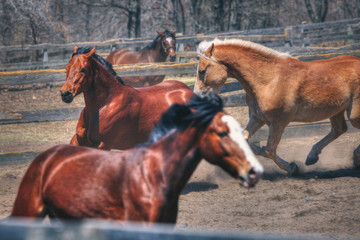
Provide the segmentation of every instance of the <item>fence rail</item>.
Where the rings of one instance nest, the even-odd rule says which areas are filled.
[[[298,47],[302,47],[329,41],[340,41],[359,42],[360,38],[360,18],[345,20],[321,23],[313,24],[307,24],[288,27],[248,30],[228,32],[188,35],[177,34],[177,43],[180,52],[183,51],[183,47],[189,43],[193,48],[201,41],[206,40],[211,40],[217,37],[221,39],[228,38],[239,38],[250,41],[257,42],[270,47],[280,47],[285,46]],[[30,52],[37,51],[42,53],[41,59],[48,62],[50,54],[60,60],[64,60],[64,57],[69,56],[75,45],[82,46],[91,46],[98,45],[98,53],[108,53],[115,48],[137,48],[142,47],[154,40],[151,38],[119,38],[105,41],[82,42],[78,42],[62,44],[48,44],[28,45],[0,46],[0,53],[13,52],[21,52],[25,55],[22,58],[30,59]],[[8,62],[15,62],[15,59],[7,59]]]
[[[51,84],[65,81],[66,76],[65,75],[65,62],[62,68],[37,70],[6,71],[0,72],[0,89],[12,86],[32,85],[41,84]],[[196,61],[189,61],[191,62],[179,63],[160,63],[144,64],[122,65],[114,66],[114,69],[120,77],[131,76],[171,75],[176,74],[196,74],[196,70],[198,62]],[[288,47],[274,48],[283,52],[287,52],[291,55],[300,60],[305,61],[324,59],[346,54],[360,57],[360,43],[338,48],[330,48]],[[196,52],[192,52],[187,55],[196,58]]]
[[[154,225],[150,227],[145,227],[142,225],[131,223],[123,225],[108,221],[91,221],[54,223],[50,225],[37,222],[31,222],[24,220],[13,220],[6,223],[0,223],[0,234],[2,239],[13,240],[30,240],[34,239],[39,240],[51,239],[66,240],[84,239],[93,240],[107,240],[118,239],[135,240],[139,239],[146,240],[188,240],[192,239],[203,240],[214,240],[218,239],[227,240],[244,240],[248,239],[257,240],[273,240],[277,239],[284,240],[289,239],[300,240],[311,239],[320,240],[331,239],[322,237],[306,235],[306,236],[287,235],[283,234],[280,236],[273,234],[258,232],[251,233],[233,232],[203,232],[176,230],[173,226],[167,225]]]

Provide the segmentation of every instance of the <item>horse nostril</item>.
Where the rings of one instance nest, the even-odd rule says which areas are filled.
[[[67,90],[68,91],[62,92],[60,91],[62,99],[62,101],[66,103],[70,103],[72,102],[74,97],[72,93]]]
[[[176,60],[176,55],[172,55],[174,56],[170,56],[170,61],[173,62]]]
[[[252,179],[256,179],[257,178],[257,174],[254,168],[252,168],[250,169],[248,175],[249,173],[249,178]]]

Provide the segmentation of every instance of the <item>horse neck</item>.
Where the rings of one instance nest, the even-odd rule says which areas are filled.
[[[203,131],[200,131],[195,128],[190,128],[181,133],[170,134],[169,136],[164,138],[157,143],[155,147],[156,148],[160,146],[163,156],[159,163],[159,167],[163,173],[163,177],[165,182],[163,191],[165,192],[167,196],[178,196],[182,190],[196,168],[199,163],[201,159],[201,155],[199,150],[197,146]]]
[[[92,80],[92,86],[86,91],[84,91],[84,97],[85,103],[88,108],[93,108],[98,109],[105,105],[109,97],[113,95],[112,92],[116,89],[121,88],[123,85],[100,63],[96,59],[92,59],[91,65],[92,71],[91,82]]]
[[[217,61],[222,63],[228,67],[229,76],[236,78],[240,83],[246,91],[248,93],[252,93],[258,91],[257,88],[261,89],[265,86],[272,83],[274,80],[272,73],[274,69],[274,62],[278,62],[281,58],[264,54],[255,50],[249,50],[245,49],[240,51],[238,51],[232,47],[225,48],[224,46],[223,51],[217,53],[216,57]],[[241,51],[241,55],[236,55],[240,53]],[[236,62],[233,60],[236,59]]]
[[[142,53],[144,56],[145,54],[148,59],[151,58],[152,62],[165,62],[167,57],[167,55],[164,50],[162,46],[161,45],[161,39],[159,39],[156,43],[155,48],[151,49],[147,49],[146,47],[142,49]]]

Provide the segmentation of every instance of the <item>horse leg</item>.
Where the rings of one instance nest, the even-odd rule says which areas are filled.
[[[358,98],[354,99],[351,106],[347,112],[348,119],[349,119],[352,125],[356,128],[360,129],[360,95]],[[354,167],[356,168],[360,168],[360,145],[354,150],[353,155],[353,159]]]
[[[291,175],[294,176],[298,175],[299,171],[298,167],[294,162],[290,163],[289,163],[281,158],[276,154],[276,150],[286,126],[289,124],[287,123],[281,123],[277,121],[274,122],[269,125],[269,134],[267,144],[265,151],[265,157],[272,159],[280,168],[286,171]]]
[[[334,116],[330,118],[331,126],[331,130],[327,135],[314,145],[308,155],[305,163],[306,165],[310,165],[314,164],[318,161],[319,157],[318,156],[321,152],[323,148],[340,136],[342,134],[347,131],[347,127],[346,122],[344,116],[344,111],[341,111],[341,112]]]
[[[253,115],[250,115],[250,119],[244,131],[243,130],[243,134],[246,140],[248,141],[251,148],[254,153],[258,155],[261,155],[261,152],[263,152],[261,147],[257,145],[252,142],[250,142],[250,139],[256,131],[260,129],[265,123],[265,122]]]
[[[85,115],[86,112],[84,107],[81,113],[76,127],[76,133],[72,138],[70,142],[70,144],[80,146],[86,146],[90,147],[94,144],[88,140],[87,133],[88,132],[87,129],[89,124]]]

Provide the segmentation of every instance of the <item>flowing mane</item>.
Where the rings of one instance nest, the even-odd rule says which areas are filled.
[[[204,41],[199,44],[197,52],[198,55],[204,57],[204,54],[209,47],[210,47],[213,42],[215,46],[232,45],[238,46],[244,48],[252,49],[260,52],[264,54],[265,55],[272,57],[285,58],[292,57],[287,53],[282,53],[275,50],[256,43],[248,41],[237,39],[227,39],[223,40],[215,39],[212,41]]]
[[[103,58],[97,54],[94,54],[93,57],[103,65],[112,75],[116,77],[116,78],[121,84],[125,85],[125,82],[120,78],[122,77],[117,76],[117,74],[114,70],[111,63],[107,61]],[[76,55],[89,53],[91,50],[91,48],[85,47],[79,47],[76,52],[72,54],[72,57]]]
[[[157,35],[157,36],[152,42],[148,44],[145,48],[149,50],[149,49],[153,49],[155,48],[157,43],[159,39],[160,37],[161,39],[161,35]],[[171,37],[175,39],[175,35],[170,31],[169,30],[165,30],[163,33],[166,37]]]
[[[200,128],[205,127],[210,123],[215,115],[219,112],[223,110],[223,103],[220,97],[211,92],[201,97],[196,95],[192,98],[188,105],[184,105],[176,104],[172,105],[162,116],[160,120],[156,125],[149,138],[145,145],[151,144],[157,141],[164,136],[170,132],[174,130],[183,130],[192,125]]]

